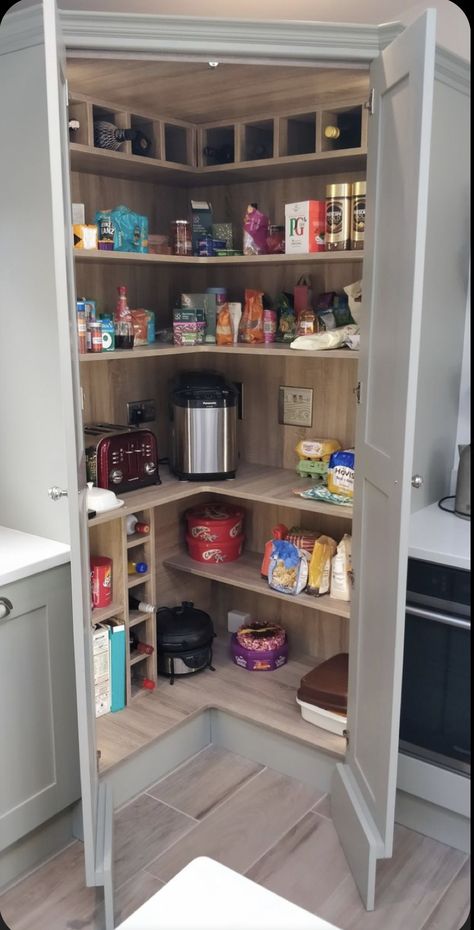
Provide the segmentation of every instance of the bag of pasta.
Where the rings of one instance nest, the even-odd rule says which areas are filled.
[[[322,535],[317,540],[314,546],[308,569],[308,578],[307,589],[308,593],[316,596],[320,596],[327,593],[330,587],[331,561],[336,551],[336,541],[330,537]]]
[[[307,554],[296,546],[284,540],[273,540],[272,551],[268,573],[268,582],[270,587],[282,593],[293,595],[299,594],[306,586],[308,575],[308,561]]]
[[[243,313],[239,325],[239,341],[246,343],[264,343],[263,314],[263,292],[247,289],[246,288],[245,292]]]

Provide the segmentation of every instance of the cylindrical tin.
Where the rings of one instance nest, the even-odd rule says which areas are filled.
[[[350,249],[350,218],[351,196],[351,184],[347,183],[331,184],[326,186],[326,226],[325,243],[327,251]]]
[[[91,582],[92,606],[95,608],[101,608],[106,607],[112,603],[112,558],[101,556],[91,556],[90,560]]]
[[[360,181],[352,183],[351,212],[351,230],[350,234],[351,242],[351,249],[363,249],[364,245],[365,223],[366,199],[366,181]]]
[[[244,538],[243,534],[225,542],[208,542],[194,539],[192,536],[186,535],[186,542],[189,554],[192,559],[207,564],[215,563],[217,564],[237,560],[243,551]]]
[[[220,543],[232,541],[243,533],[244,509],[231,504],[210,502],[211,503],[199,505],[188,510],[185,515],[188,533],[193,539],[204,542]]]
[[[264,342],[266,344],[275,342],[276,338],[277,317],[276,310],[270,309],[264,309],[263,314],[263,320]]]

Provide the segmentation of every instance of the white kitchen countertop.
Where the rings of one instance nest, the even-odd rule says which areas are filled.
[[[412,514],[410,520],[409,543],[409,556],[427,561],[470,570],[470,520],[465,520],[453,514],[444,511],[435,503]]]
[[[70,560],[70,546],[44,537],[26,533],[0,526],[0,584],[2,585],[25,578],[38,573],[65,563]]]
[[[301,908],[216,861],[203,856],[193,860],[179,872],[161,889],[119,926],[118,930],[198,930],[274,930],[340,930],[333,925]]]

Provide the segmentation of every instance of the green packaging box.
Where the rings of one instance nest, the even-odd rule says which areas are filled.
[[[213,223],[212,207],[210,203],[206,201],[197,201],[191,200],[192,226],[192,251],[194,255],[199,255],[199,241],[206,236],[212,236],[212,221]]]
[[[202,309],[205,315],[206,328],[204,342],[210,344],[215,344],[216,340],[217,299],[215,294],[201,293],[181,293],[181,304],[182,312],[190,310]]]
[[[191,308],[187,307],[177,308],[173,309],[173,322],[206,322],[204,306]]]

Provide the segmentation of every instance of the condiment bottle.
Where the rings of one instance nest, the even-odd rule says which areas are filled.
[[[326,186],[326,228],[325,237],[326,251],[345,250],[350,248],[350,216],[351,194],[351,184],[343,183],[341,184],[331,184]]]
[[[91,335],[91,350],[93,353],[102,352],[102,325],[101,321],[97,320],[90,320],[89,327]]]
[[[142,574],[148,572],[148,563],[141,561],[128,561],[128,574],[137,574],[135,573]]]
[[[121,285],[117,287],[118,293],[118,298],[114,315],[115,321],[131,322],[131,313],[128,305],[127,286]]]

